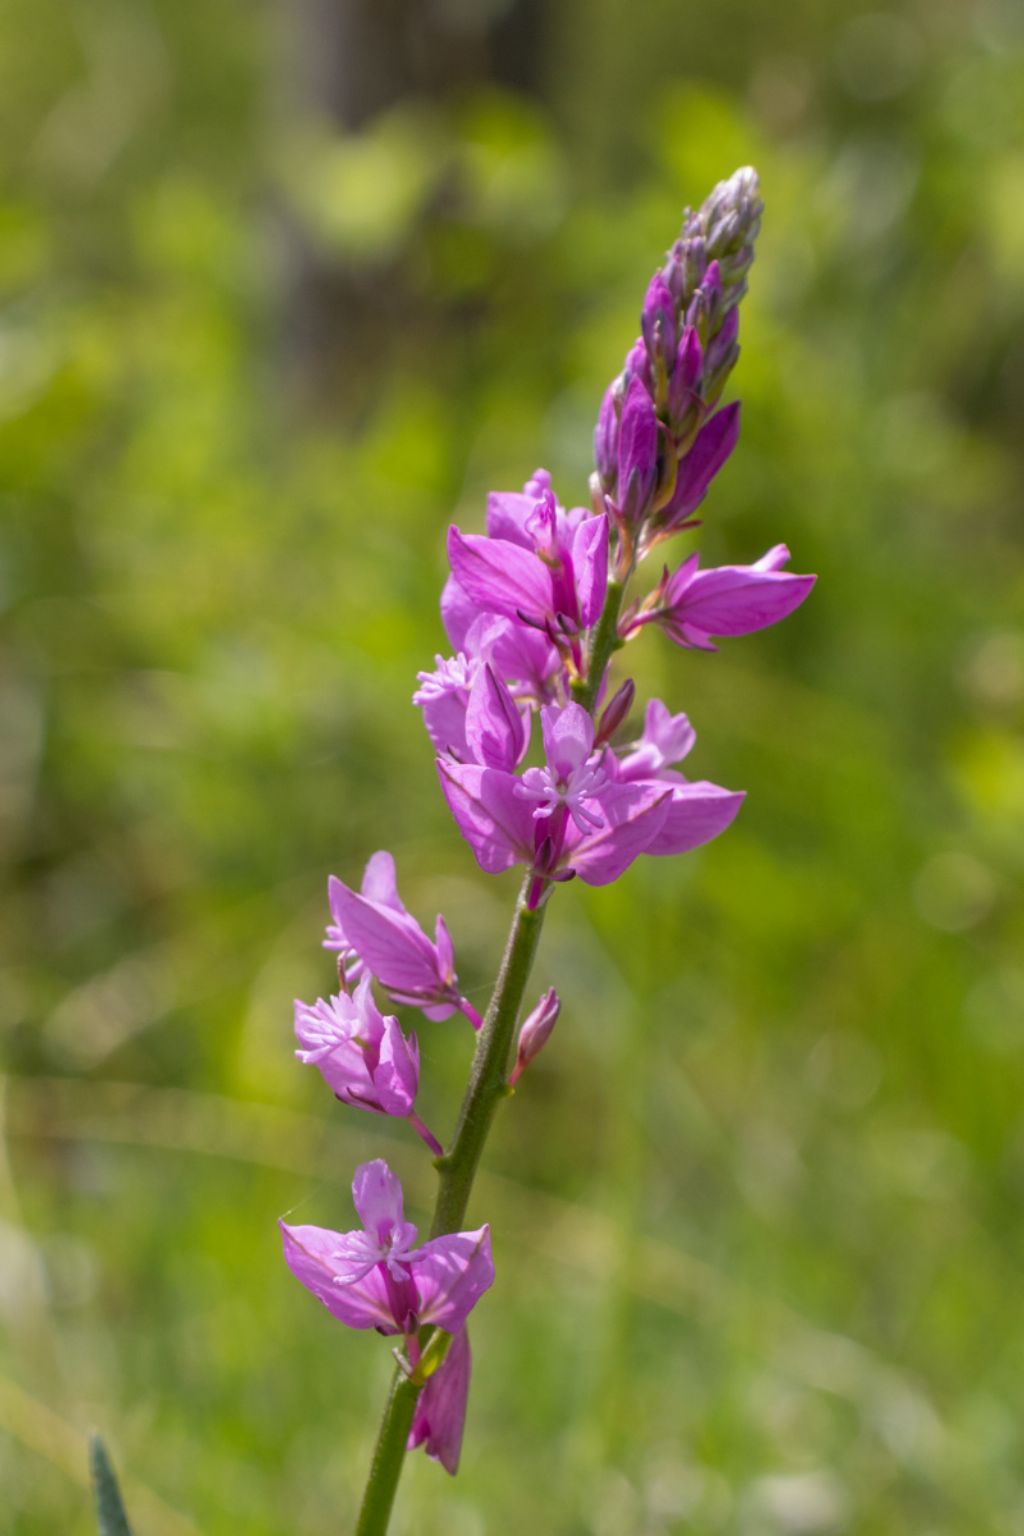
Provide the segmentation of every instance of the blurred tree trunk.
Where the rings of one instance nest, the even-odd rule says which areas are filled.
[[[301,0],[282,0],[279,96],[287,130],[303,123],[332,125],[341,132],[358,132],[384,111],[407,99],[443,103],[489,83],[527,95],[537,94],[542,80],[544,0]],[[281,349],[288,394],[301,409],[330,410],[366,398],[366,386],[410,304],[395,264],[357,265],[323,251],[293,211],[284,209],[284,286]]]

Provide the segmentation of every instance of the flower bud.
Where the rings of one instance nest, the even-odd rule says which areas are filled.
[[[560,1011],[560,1000],[554,988],[550,988],[541,998],[535,1008],[524,1022],[520,1031],[515,1064],[509,1079],[509,1087],[514,1086],[529,1063],[538,1055],[552,1033]]]
[[[729,286],[741,280],[753,259],[753,247],[759,230],[763,204],[760,196],[758,176],[753,167],[742,167],[726,180],[717,185],[696,213],[688,212],[685,218],[682,235],[684,243],[695,238],[702,238],[708,256],[721,262],[723,282]]]
[[[699,416],[701,400],[701,382],[704,366],[703,352],[695,327],[687,325],[684,329],[680,340],[668,385],[667,408],[669,421],[677,434],[682,426],[689,424],[689,416],[694,415],[694,426]]]
[[[627,679],[619,688],[602,713],[595,736],[594,745],[595,749],[607,745],[629,714],[635,697],[635,684],[632,679]]]
[[[594,433],[594,447],[595,463],[601,487],[610,494],[614,494],[617,475],[619,427],[619,415],[623,391],[622,379],[618,378],[610,385],[603,399]]]
[[[627,524],[635,525],[642,521],[648,510],[656,478],[659,443],[658,425],[653,403],[641,380],[634,376],[629,381],[622,407],[618,448],[617,499],[620,515]]]
[[[703,383],[703,394],[706,406],[710,409],[717,403],[727,378],[737,362],[740,351],[737,339],[739,328],[739,311],[734,306],[726,314],[718,330],[709,343],[705,359],[705,377]]]
[[[703,279],[707,266],[707,258],[704,242],[699,234],[695,233],[688,237],[677,240],[671,249],[663,275],[680,312],[684,312],[693,294]]]
[[[623,373],[624,384],[628,384],[629,380],[634,377],[638,378],[649,392],[652,386],[653,378],[649,357],[642,336],[635,341],[626,358]]]
[[[676,344],[676,308],[672,293],[662,273],[658,271],[651,280],[644,301],[641,318],[641,328],[644,342],[651,367],[656,378],[660,370],[668,371],[673,363]]]
[[[727,180],[718,184],[699,209],[685,211],[681,236],[672,247],[662,274],[679,314],[686,315],[699,288],[704,284],[710,263],[717,263],[722,293],[717,303],[717,318],[712,320],[708,333],[714,335],[726,311],[740,300],[746,289],[746,275],[754,258],[754,248],[763,209],[757,174],[751,167],[743,167]]]

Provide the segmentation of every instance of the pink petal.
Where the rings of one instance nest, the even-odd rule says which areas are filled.
[[[672,612],[672,621],[695,627],[707,635],[735,636],[754,632],[784,619],[805,600],[817,579],[812,575],[797,575],[760,564],[753,566],[726,566],[697,572]]]
[[[400,913],[405,913],[406,909],[398,895],[394,858],[388,851],[380,850],[372,855],[366,865],[361,886],[361,894],[368,900],[387,906]]]
[[[426,1454],[439,1462],[449,1474],[455,1475],[458,1469],[466,1414],[471,1367],[471,1353],[466,1329],[462,1328],[454,1336],[442,1364],[429,1380],[418,1398],[407,1447],[411,1449],[425,1443]]]
[[[421,1324],[434,1324],[454,1333],[465,1321],[475,1304],[493,1282],[494,1275],[489,1226],[477,1230],[439,1237],[430,1241],[415,1251],[411,1258],[413,1278],[419,1298],[418,1316]]]
[[[285,1261],[295,1277],[339,1320],[356,1329],[379,1329],[386,1333],[399,1333],[388,1299],[387,1289],[376,1263],[372,1269],[365,1269],[368,1254],[363,1233],[341,1234],[314,1226],[290,1226],[280,1221]]]
[[[494,540],[476,535],[463,536],[456,527],[451,527],[448,536],[448,552],[453,575],[478,608],[516,619],[521,612],[533,617],[542,617],[551,612],[551,580],[548,570],[533,552],[506,540]]]
[[[365,1230],[383,1241],[387,1239],[392,1227],[403,1223],[404,1205],[401,1183],[383,1159],[375,1159],[357,1167],[352,1186],[353,1200]]]
[[[671,501],[659,520],[667,527],[676,527],[694,511],[704,496],[711,482],[727,461],[738,441],[740,410],[739,402],[735,402],[715,413],[702,427],[689,451],[680,462],[675,489]]]
[[[534,509],[538,496],[521,493],[503,492],[490,492],[487,497],[486,521],[487,533],[490,538],[508,541],[532,551],[534,546],[532,537],[526,530],[526,523]]]
[[[453,576],[449,574],[443,589],[440,606],[442,621],[449,640],[455,652],[468,651],[467,638],[470,628],[479,617],[479,606],[469,597]]]
[[[595,517],[586,517],[579,525],[572,541],[572,563],[574,568],[581,624],[588,628],[596,622],[604,606],[607,588],[608,570],[608,520],[605,514]]]
[[[654,781],[641,784],[610,784],[591,805],[599,805],[604,820],[602,826],[575,841],[563,857],[565,866],[573,869],[585,883],[596,886],[611,883],[643,852],[657,835],[666,815],[670,789]]]
[[[419,1064],[418,1051],[414,1035],[407,1041],[396,1018],[389,1016],[385,1019],[384,1033],[380,1045],[378,1064],[372,1075],[375,1100],[385,1114],[401,1117],[408,1115],[415,1102],[418,1086]]]
[[[722,833],[733,822],[745,798],[745,792],[731,792],[714,784],[702,781],[673,787],[663,823],[646,850],[648,854],[659,856],[684,852],[705,844]]]
[[[542,731],[546,758],[549,767],[557,777],[566,779],[587,760],[593,748],[594,728],[592,719],[579,704],[571,702],[563,707],[549,706],[541,711]]]
[[[661,699],[652,698],[646,706],[643,742],[655,748],[661,759],[659,766],[667,766],[680,762],[688,755],[696,741],[696,734],[686,713],[672,714]]]
[[[523,719],[508,689],[490,664],[486,664],[479,669],[471,689],[465,720],[466,742],[475,760],[484,766],[509,771],[515,767],[526,749],[527,739]]]
[[[437,764],[443,792],[461,833],[470,845],[482,869],[489,873],[499,873],[518,863],[530,863],[533,856],[534,821],[528,804],[514,793],[519,780],[514,774],[439,758]]]
[[[408,913],[374,903],[355,893],[339,881],[334,892],[334,900],[346,938],[375,977],[389,990],[404,993],[437,991],[439,983],[435,951],[429,940]]]

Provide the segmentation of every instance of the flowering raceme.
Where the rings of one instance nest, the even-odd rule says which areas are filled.
[[[352,1191],[364,1228],[347,1233],[281,1224],[285,1256],[291,1271],[342,1323],[401,1337],[397,1371],[379,1437],[356,1536],[383,1536],[405,1451],[420,1444],[451,1473],[459,1462],[471,1369],[467,1319],[493,1278],[489,1229],[463,1230],[476,1171],[494,1114],[552,1035],[562,1004],[550,986],[516,1032],[545,911],[558,886],[576,877],[594,887],[614,882],[642,855],[662,857],[694,850],[721,835],[737,816],[745,794],[680,772],[697,739],[688,717],[655,698],[647,701],[640,729],[628,725],[637,690],[629,677],[609,691],[611,658],[652,625],[681,647],[713,652],[715,638],[745,635],[785,619],[805,600],[816,578],[787,571],[790,551],[780,543],[754,562],[703,568],[694,551],[641,598],[627,598],[628,585],[653,549],[696,525],[694,514],[738,443],[739,404],[719,402],[739,355],[739,313],[762,211],[756,174],[748,167],[720,185],[684,225],[642,301],[639,335],[602,399],[594,435],[595,469],[582,505],[563,505],[546,470],[536,470],[520,491],[491,493],[483,534],[450,527],[441,615],[451,651],[418,675],[416,693],[446,804],[481,870],[493,875],[520,865],[525,875],[491,1001],[482,1019],[460,988],[449,929],[440,915],[431,940],[399,899],[393,858],[383,850],[370,857],[358,891],[331,876],[326,947],[337,953],[340,992],[294,1008],[298,1052],[343,1103],[408,1122],[435,1155],[439,1186],[430,1240],[418,1247],[395,1175],[379,1160],[360,1167]],[[460,1011],[477,1030],[473,1064],[455,1134],[444,1148],[415,1113],[420,1067],[418,1039],[378,1005],[374,989],[394,1007],[416,1009],[433,1027]]]

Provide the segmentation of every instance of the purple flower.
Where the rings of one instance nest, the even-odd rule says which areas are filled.
[[[608,525],[605,515],[596,516],[581,508],[566,513],[549,489],[538,496],[496,492],[488,498],[488,536],[464,535],[455,526],[449,529],[448,552],[454,579],[477,612],[492,613],[542,630],[554,644],[562,645],[595,622],[603,606],[607,582]]]
[[[446,1019],[456,1010],[462,1011],[478,1029],[480,1017],[459,991],[451,939],[442,915],[437,918],[433,944],[398,898],[393,857],[383,850],[372,857],[367,866],[361,894],[357,894],[333,875],[328,882],[328,896],[334,923],[328,930],[328,943],[335,944],[335,935],[354,953],[360,966],[373,975],[395,1003],[419,1008],[432,1020]]]
[[[378,1159],[358,1167],[352,1187],[354,1201],[363,1229],[345,1233],[308,1225],[292,1227],[280,1221],[285,1259],[294,1276],[336,1316],[350,1327],[411,1336],[423,1325],[435,1325],[453,1334],[461,1329],[475,1304],[494,1280],[489,1227],[436,1238],[416,1248],[417,1228],[404,1220],[402,1186],[384,1161]]]
[[[526,751],[529,737],[529,712],[521,710],[493,665],[461,653],[453,658],[436,658],[438,665],[434,672],[417,674],[421,685],[412,700],[422,708],[428,734],[437,752],[446,753],[462,761],[476,761],[491,766],[514,768]]]
[[[623,758],[620,765],[621,776],[630,779],[650,777],[670,765],[680,762],[688,755],[696,741],[696,734],[685,712],[673,715],[661,700],[652,698],[646,706],[644,730],[639,741]]]
[[[365,867],[361,890],[363,896],[376,904],[388,906],[402,914],[405,910],[397,894],[393,857],[382,850],[372,856]],[[342,929],[340,917],[331,898],[332,888],[330,882],[328,890],[332,921],[327,925],[322,943],[324,948],[337,951],[339,971],[348,985],[360,978],[366,968]]]
[[[477,661],[489,661],[517,698],[541,703],[549,702],[562,669],[562,661],[555,646],[538,630],[489,612],[481,613],[477,605],[450,575],[443,591],[441,603],[442,620],[453,647],[467,658],[466,703]],[[444,680],[433,674],[419,674],[424,687],[445,686]],[[423,705],[424,697],[418,696],[414,701]],[[451,665],[438,658],[438,666]]]
[[[667,408],[669,419],[674,429],[678,432],[693,418],[698,421],[703,402],[700,394],[704,365],[703,351],[696,330],[693,326],[686,326],[682,333],[668,385]]]
[[[740,407],[739,402],[734,402],[713,414],[701,428],[688,452],[680,460],[673,494],[669,502],[657,515],[657,527],[664,533],[674,532],[686,526],[705,495],[712,481],[729,458],[738,440]]]
[[[465,723],[466,742],[472,758],[485,766],[510,770],[517,765],[525,753],[529,742],[529,713],[524,717],[507,687],[489,662],[479,668],[470,692]]]
[[[456,1474],[459,1463],[466,1413],[471,1366],[471,1355],[467,1331],[464,1327],[455,1333],[444,1360],[434,1374],[429,1377],[417,1400],[407,1446],[411,1450],[423,1443],[427,1455],[438,1461],[451,1476]]]
[[[666,371],[671,367],[676,345],[676,309],[673,296],[661,272],[657,272],[651,280],[644,301],[641,318],[641,328],[644,342],[652,369],[656,371],[659,365]]]
[[[733,822],[745,798],[744,792],[732,792],[707,781],[690,782],[668,765],[681,761],[691,750],[697,737],[685,713],[673,715],[661,701],[653,698],[647,705],[644,730],[639,742],[619,761],[610,751],[605,756],[606,767],[621,781],[649,790],[659,787],[668,794],[663,820],[644,852],[655,857],[687,852],[719,836]]]
[[[618,446],[617,499],[619,513],[626,523],[635,526],[647,515],[656,480],[659,443],[658,423],[651,396],[638,377],[629,380],[622,406]]]
[[[295,1054],[301,1062],[316,1066],[337,1098],[348,1104],[386,1115],[406,1117],[412,1113],[418,1087],[419,1055],[415,1034],[406,1039],[395,1017],[381,1015],[371,994],[369,976],[364,975],[352,995],[343,994],[311,1005],[295,1000],[295,1031],[299,1046]]]
[[[528,770],[521,778],[510,773],[437,759],[442,787],[456,821],[483,870],[493,874],[523,863],[544,879],[564,879],[575,874],[590,885],[611,883],[643,852],[685,851],[716,836],[734,818],[743,797],[710,784],[688,785],[677,775],[665,783],[656,776],[628,777],[610,751],[593,752],[594,724],[581,706],[571,703],[560,709],[552,706],[541,711],[547,766]]]
[[[421,671],[416,675],[420,686],[413,695],[412,702],[422,709],[424,724],[436,752],[449,752],[462,759],[469,756],[465,733],[466,719],[470,690],[478,669],[478,661],[461,651],[453,657],[435,656],[436,668],[433,672]]]
[[[784,619],[804,601],[816,581],[815,575],[799,575],[782,570],[791,557],[787,546],[776,545],[758,561],[748,566],[726,566],[701,570],[696,553],[661,584],[650,610],[637,616],[633,629],[647,622],[657,622],[674,642],[682,646],[714,651],[712,636],[738,636],[765,628]]]
[[[555,988],[549,988],[543,995],[520,1029],[514,1066],[508,1080],[510,1087],[514,1086],[527,1066],[540,1052],[550,1037],[559,1016],[561,1004]]]
[[[622,379],[616,379],[608,388],[603,398],[594,434],[594,453],[596,469],[603,489],[610,494],[614,494],[617,478],[619,427],[619,416],[623,393]]]

